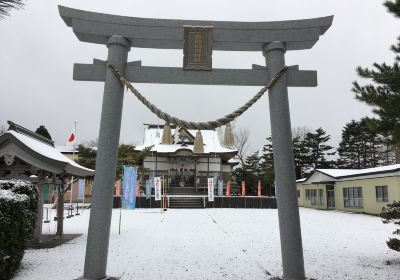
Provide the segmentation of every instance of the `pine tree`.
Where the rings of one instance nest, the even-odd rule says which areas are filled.
[[[273,171],[274,165],[273,159],[274,161],[273,152],[272,139],[273,138],[269,137],[265,139],[267,140],[267,142],[263,147],[262,155],[261,156],[262,163],[261,164],[263,169],[272,169]]]
[[[88,147],[84,145],[80,144],[77,148],[79,157],[75,161],[79,164],[83,166],[94,170],[95,168],[96,160],[97,150],[92,147]]]
[[[398,147],[400,146],[400,69],[399,65],[400,59],[400,36],[396,45],[392,45],[391,49],[396,55],[393,65],[389,65],[385,63],[374,63],[372,69],[359,67],[357,69],[358,75],[363,78],[371,80],[371,83],[363,86],[360,85],[357,81],[353,82],[353,86],[352,90],[355,94],[356,99],[373,107],[373,112],[377,117],[367,119],[368,123],[374,130],[388,138],[390,142]],[[400,17],[400,0],[386,1],[384,3],[390,13],[394,14],[395,17]]]
[[[306,165],[308,157],[308,151],[305,140],[303,136],[298,135],[298,136],[293,137],[292,142],[293,146],[294,160],[296,176],[296,179],[299,179],[305,176],[307,170]],[[274,161],[273,153],[272,138],[268,136],[267,142],[263,147],[263,152],[260,158],[261,160],[261,167],[264,171],[264,176],[266,176],[265,184],[272,184],[274,181],[274,164],[273,159]]]
[[[383,208],[381,213],[380,216],[383,220],[383,223],[387,224],[388,223],[393,223],[397,225],[400,225],[400,202],[398,202],[394,201],[393,203],[389,204],[385,207]],[[393,250],[398,251],[400,252],[400,239],[396,238],[389,238],[389,241],[386,242],[388,247]],[[393,232],[394,235],[400,235],[400,228]]]
[[[24,5],[23,0],[0,0],[0,19],[2,19],[10,15],[10,10],[15,9],[19,9],[23,7]]]
[[[307,133],[304,141],[305,149],[307,149],[307,154],[306,158],[304,162],[304,168],[311,170],[311,169],[324,168],[331,168],[333,165],[332,161],[327,158],[327,156],[335,155],[335,152],[332,152],[333,147],[327,144],[331,137],[331,136],[326,134],[326,131],[321,128],[317,128],[313,134],[313,132]]]
[[[271,195],[271,187],[275,181],[274,164],[273,160],[274,160],[272,143],[272,139],[273,138],[269,137],[267,139],[266,137],[267,143],[263,146],[263,150],[260,158],[261,162],[261,167],[263,171],[263,174],[261,178],[262,184],[262,186],[267,186],[268,191],[266,192]]]
[[[143,174],[146,170],[143,165],[144,158],[149,154],[152,147],[148,147],[141,151],[137,151],[135,150],[135,146],[131,145],[121,144],[118,149],[117,172],[116,177],[117,175],[117,179],[122,177],[122,170],[124,165],[134,166],[138,167],[139,174]]]
[[[38,127],[35,132],[36,133],[51,140],[52,140],[51,136],[47,130],[44,125],[42,125]]]
[[[353,120],[345,125],[342,131],[342,139],[337,150],[339,154],[339,158],[336,165],[340,168],[357,169],[375,167],[380,164],[380,156],[382,149],[383,151],[382,137],[369,129],[366,120],[364,119],[358,121]]]
[[[304,177],[306,175],[307,171],[307,167],[306,165],[308,157],[308,150],[306,145],[307,143],[303,137],[303,140],[301,136],[297,136],[292,139],[293,144],[294,162],[295,165],[296,179],[300,179]]]
[[[246,195],[250,194],[255,195],[257,194],[257,184],[259,179],[263,177],[263,173],[264,173],[261,165],[261,161],[258,150],[251,155],[247,157],[245,162],[245,166],[246,174],[245,172],[246,190]]]
[[[261,159],[258,150],[245,159],[243,165],[242,163],[233,170],[232,175],[234,179],[240,187],[242,181],[244,180],[246,185],[246,195],[257,195],[257,186],[258,180],[263,178],[264,172]]]
[[[135,151],[135,147],[132,145],[127,145],[121,144],[118,149],[117,167],[116,174],[116,178],[121,178],[122,174],[122,169],[123,165],[127,165],[134,166],[138,167],[140,175],[146,171],[143,165],[144,158],[149,154],[152,147],[148,147],[142,151]],[[76,162],[83,166],[91,169],[95,169],[96,162],[97,150],[93,146],[93,141],[89,141],[86,145],[79,145],[77,149],[79,156]]]

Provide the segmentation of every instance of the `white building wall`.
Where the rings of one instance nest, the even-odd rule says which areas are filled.
[[[197,158],[197,162],[196,167],[197,172],[206,172],[207,170],[211,172],[230,172],[231,170],[230,165],[221,165],[221,158],[210,157],[209,159],[206,157],[201,157]],[[157,170],[165,170],[176,169],[182,166],[174,162],[170,162],[168,157],[152,156],[147,156],[144,160],[144,167],[150,170],[155,170],[157,164]],[[184,162],[184,168],[196,169],[194,163]]]

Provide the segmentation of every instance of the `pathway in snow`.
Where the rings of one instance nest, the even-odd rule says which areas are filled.
[[[135,211],[122,210],[122,220],[121,235],[118,234],[119,209],[113,212],[108,268],[109,275],[120,277],[124,280],[137,279],[145,280],[164,279],[268,279],[272,276],[281,276],[281,263],[277,211],[269,209],[198,209],[192,210],[170,209],[162,216],[158,209],[140,209]],[[400,279],[400,265],[385,265],[385,260],[400,261],[399,255],[387,249],[385,241],[394,227],[390,225],[383,225],[378,217],[364,215],[306,209],[300,209],[301,214],[306,271],[308,277],[318,279]],[[65,233],[84,233],[83,236],[57,248],[41,250],[30,250],[26,252],[21,269],[15,279],[72,279],[82,276],[89,211],[81,215],[65,221]],[[52,232],[55,227],[53,223],[44,225],[43,232]]]

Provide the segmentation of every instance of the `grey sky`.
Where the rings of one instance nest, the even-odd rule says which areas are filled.
[[[174,1],[157,0],[95,1],[72,1],[28,0],[24,10],[12,12],[12,16],[0,22],[1,43],[0,48],[0,75],[1,79],[0,100],[0,124],[4,125],[8,119],[33,130],[44,123],[58,145],[64,145],[75,121],[78,121],[78,140],[83,141],[97,138],[98,134],[103,87],[101,82],[76,82],[72,80],[72,63],[90,63],[93,58],[105,59],[107,54],[106,46],[80,42],[59,16],[57,4],[97,12],[139,17],[214,20],[249,21],[266,21],[299,19],[331,15],[335,16],[332,26],[311,50],[287,52],[286,65],[299,64],[301,70],[318,70],[319,87],[315,88],[289,88],[292,127],[305,126],[315,129],[321,126],[333,137],[332,144],[336,146],[340,139],[342,126],[351,120],[370,114],[371,109],[355,100],[350,91],[352,81],[357,79],[355,69],[358,65],[369,66],[374,62],[393,62],[393,55],[389,48],[400,34],[400,21],[387,13],[381,1],[351,0],[280,0],[274,1],[258,0],[234,1],[230,0]],[[240,106],[257,91],[259,87],[246,87],[159,85],[139,84],[135,86],[154,103],[169,113],[188,120],[211,120],[226,114]],[[141,144],[143,137],[143,123],[163,123],[136,100],[130,93],[125,98],[120,142],[125,143]],[[261,149],[266,137],[270,134],[268,99],[264,97],[237,121],[236,126],[249,128],[251,136],[251,150]],[[160,66],[182,66],[182,51],[169,50],[131,49],[129,60],[142,60],[143,65]],[[250,68],[252,64],[265,64],[262,52],[213,52],[213,67],[226,68]]]

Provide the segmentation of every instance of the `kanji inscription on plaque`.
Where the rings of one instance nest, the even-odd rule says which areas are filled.
[[[184,26],[184,59],[183,68],[186,70],[212,70],[212,48],[213,28],[208,26]]]

